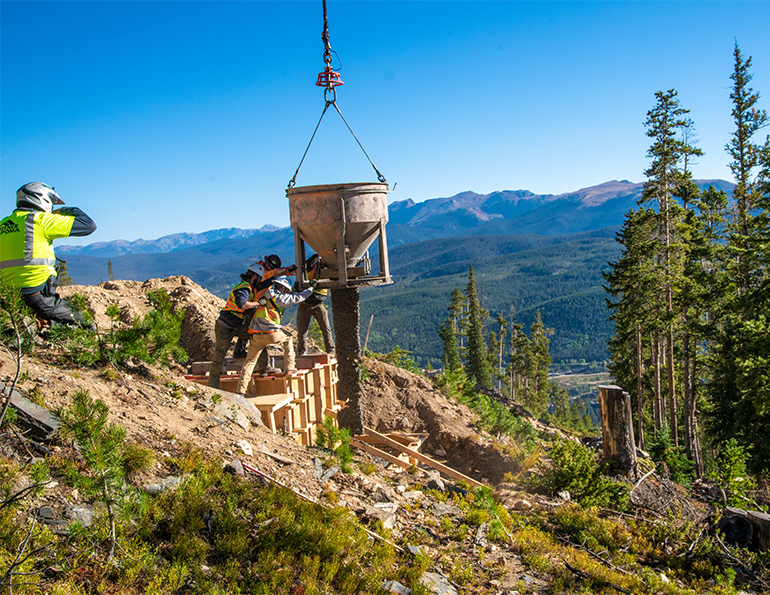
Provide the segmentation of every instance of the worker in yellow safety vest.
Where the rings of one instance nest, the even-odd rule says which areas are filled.
[[[254,263],[240,276],[241,280],[231,291],[224,307],[215,323],[215,346],[209,373],[208,387],[219,388],[223,363],[234,337],[246,342],[251,338],[248,331],[251,318],[258,304],[258,294],[265,275],[265,271],[261,264]],[[263,368],[268,364],[265,356]]]
[[[273,279],[272,285],[258,301],[258,305],[249,327],[249,332],[251,336],[248,353],[243,365],[236,393],[245,394],[253,371],[258,359],[270,344],[280,344],[283,349],[285,373],[290,374],[296,371],[292,335],[281,326],[282,313],[287,306],[300,303],[311,295],[313,291],[312,287],[298,293],[292,292],[292,284],[287,276],[278,276]],[[268,370],[263,374],[274,373],[279,370]]]
[[[4,282],[19,288],[25,302],[40,319],[54,325],[80,326],[93,329],[93,324],[88,322],[56,293],[58,266],[53,247],[53,240],[74,236],[87,236],[97,229],[94,221],[78,207],[65,207],[53,211],[53,205],[65,204],[52,187],[39,182],[30,182],[17,190],[16,209],[0,222],[0,279]]]

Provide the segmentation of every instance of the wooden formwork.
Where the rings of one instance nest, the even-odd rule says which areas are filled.
[[[274,432],[283,432],[305,445],[314,445],[316,438],[316,429],[323,425],[325,416],[331,416],[336,424],[336,415],[345,404],[337,400],[337,363],[326,355],[308,358],[298,358],[298,365],[302,366],[296,373],[275,375],[266,377],[252,376],[245,397],[260,411],[264,425]],[[419,452],[419,448],[428,435],[424,433],[415,434],[395,433],[384,435],[365,427],[365,433],[352,439],[350,445],[405,468],[421,463],[429,466],[454,479],[467,482],[471,487],[483,486],[480,482],[466,476]],[[239,377],[234,374],[223,374],[220,378],[220,390],[235,392]],[[189,380],[206,385],[208,381],[207,368],[203,365],[198,365],[193,370],[198,373],[184,376]]]
[[[302,367],[292,374],[277,374],[264,377],[253,375],[248,383],[245,396],[261,412],[263,423],[274,432],[284,432],[305,445],[315,444],[316,427],[323,424],[324,416],[331,415],[336,421],[336,412],[342,408],[342,403],[337,401],[337,362],[326,354],[318,356],[306,356],[298,359],[298,364]],[[184,377],[200,384],[208,384],[208,371],[210,362],[195,362],[192,371],[197,372]],[[232,374],[222,374],[220,378],[220,390],[236,392],[239,376]]]

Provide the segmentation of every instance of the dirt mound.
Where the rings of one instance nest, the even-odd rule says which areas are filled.
[[[424,377],[391,365],[373,360],[364,360],[369,374],[364,386],[361,404],[365,425],[383,433],[398,432],[414,433],[426,431],[430,436],[421,450],[470,476],[489,483],[499,483],[507,472],[515,471],[516,465],[510,457],[502,453],[499,443],[481,432],[474,424],[476,417],[467,407],[449,401]],[[137,317],[144,315],[153,308],[147,293],[159,289],[167,290],[175,309],[181,308],[186,312],[181,331],[181,344],[193,361],[204,361],[211,358],[214,342],[214,323],[225,302],[184,276],[173,276],[163,279],[153,279],[146,281],[108,281],[95,286],[70,286],[59,288],[63,298],[78,293],[84,295],[100,329],[109,329],[110,321],[105,312],[109,305],[116,304],[122,309],[121,322],[129,324]],[[125,409],[126,403],[116,403],[119,410]],[[134,408],[138,403],[132,402],[129,407]]]
[[[477,416],[465,406],[450,401],[424,377],[385,363],[366,359],[365,365],[369,373],[364,386],[361,406],[365,425],[383,433],[397,432],[412,433],[426,432],[430,435],[423,446],[422,451],[475,479],[494,484],[501,482],[505,474],[517,471],[517,466],[511,457],[504,453],[504,446],[500,442],[484,434],[476,425]]]
[[[214,345],[214,323],[225,303],[222,299],[212,294],[185,276],[172,276],[164,279],[151,279],[143,282],[137,281],[107,281],[95,286],[84,286],[76,285],[60,287],[58,292],[65,298],[76,293],[85,295],[89,308],[94,315],[96,323],[100,330],[109,329],[111,321],[105,312],[110,305],[117,304],[121,310],[121,322],[131,325],[135,318],[143,316],[153,308],[147,293],[163,288],[168,293],[175,309],[183,309],[185,313],[181,328],[181,345],[187,353],[191,361],[205,361],[211,359]]]

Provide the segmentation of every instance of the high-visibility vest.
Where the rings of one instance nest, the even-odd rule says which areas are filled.
[[[308,273],[308,279],[311,280],[315,278],[317,269],[320,265],[319,263],[318,267],[313,267]],[[328,293],[328,289],[314,289],[314,293],[318,294],[319,296],[326,297]]]
[[[56,261],[53,246],[53,239],[69,237],[75,217],[66,215],[36,211],[15,210],[12,214],[0,221],[0,279],[19,288],[36,287],[45,283],[52,275],[56,276]]]
[[[272,299],[263,298],[254,315],[252,325],[254,325],[254,321],[260,319],[266,320],[273,325],[280,328],[284,308],[275,303],[276,302]],[[250,328],[249,332],[253,333],[258,332],[265,332]]]
[[[244,310],[238,307],[235,301],[235,291],[247,287],[249,288],[249,297],[247,301],[255,301],[255,293],[250,283],[246,281],[242,281],[231,290],[230,294],[223,310],[230,312],[241,319],[243,316]]]

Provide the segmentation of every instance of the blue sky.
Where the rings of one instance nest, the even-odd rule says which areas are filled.
[[[560,2],[328,1],[331,43],[342,62],[337,104],[389,185],[398,184],[390,199],[419,201],[469,190],[481,193],[518,189],[557,194],[614,179],[643,181],[648,143],[643,124],[657,91],[675,88],[694,121],[704,155],[694,169],[696,177],[731,179],[724,147],[732,131],[729,92],[734,40],[754,61],[752,86],[763,94],[760,107],[770,108],[770,2]],[[155,238],[172,233],[289,224],[285,191],[324,107],[323,90],[313,84],[322,67],[322,1],[224,1],[42,2],[1,0],[0,5],[0,198],[3,216],[13,208],[16,188],[30,180],[53,184],[67,203],[82,207],[100,228],[80,243],[121,239]],[[297,185],[375,181],[374,171],[335,112],[327,113],[297,179]]]

